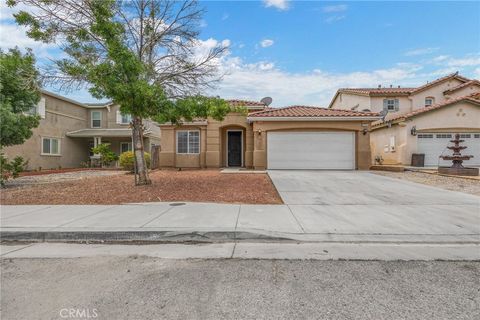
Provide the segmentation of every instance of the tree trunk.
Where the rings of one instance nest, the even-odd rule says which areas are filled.
[[[132,133],[134,153],[136,170],[135,174],[138,175],[138,180],[136,180],[136,185],[147,185],[152,183],[148,176],[147,167],[144,155],[143,130],[143,125],[141,117],[135,117],[132,121]]]

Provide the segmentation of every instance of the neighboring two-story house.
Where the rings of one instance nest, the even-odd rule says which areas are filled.
[[[378,120],[372,124],[371,141],[372,158],[379,157],[383,158],[385,164],[397,164],[410,165],[412,154],[417,153],[425,154],[425,166],[449,165],[451,161],[443,161],[439,156],[452,153],[446,148],[454,133],[460,133],[464,143],[468,147],[463,153],[475,156],[464,164],[480,166],[480,81],[468,79],[455,73],[438,79],[416,88],[389,87],[367,88],[347,88],[339,89],[330,103],[329,108],[335,109],[380,112],[386,113],[384,120]]]
[[[21,156],[28,161],[28,170],[44,169],[80,167],[82,163],[87,162],[94,156],[91,151],[93,147],[101,143],[109,143],[113,151],[118,154],[132,150],[131,131],[129,127],[130,116],[121,114],[117,105],[109,104],[84,104],[50,92],[42,90],[41,99],[35,112],[40,115],[40,125],[34,129],[32,137],[23,144],[4,148],[3,152],[9,158]],[[158,125],[151,121],[145,121],[144,143],[146,151],[150,152],[152,145],[160,145],[160,130]]]

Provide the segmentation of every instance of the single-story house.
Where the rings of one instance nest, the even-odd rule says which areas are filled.
[[[187,122],[177,125],[168,123],[160,125],[162,139],[160,157],[160,167],[197,168],[240,167],[259,169],[369,169],[371,162],[370,139],[370,124],[379,119],[377,113],[303,106],[293,106],[281,108],[270,108],[260,102],[237,100],[229,100],[230,105],[245,108],[246,113],[234,112],[229,113],[222,122],[210,118]]]

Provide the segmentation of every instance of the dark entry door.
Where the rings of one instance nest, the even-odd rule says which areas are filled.
[[[240,131],[230,131],[227,133],[228,137],[228,166],[239,167],[242,165],[242,132]]]

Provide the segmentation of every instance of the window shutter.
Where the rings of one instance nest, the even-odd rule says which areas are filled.
[[[45,119],[46,107],[45,103],[45,99],[46,98],[42,97],[39,102],[38,105],[38,113],[42,119]]]
[[[399,99],[396,99],[394,100],[395,104],[395,111],[399,111]]]
[[[383,101],[383,109],[384,111],[388,111],[388,101],[389,100],[385,99]]]
[[[122,116],[120,110],[117,110],[116,115],[116,122],[117,124],[121,124],[122,122]]]

